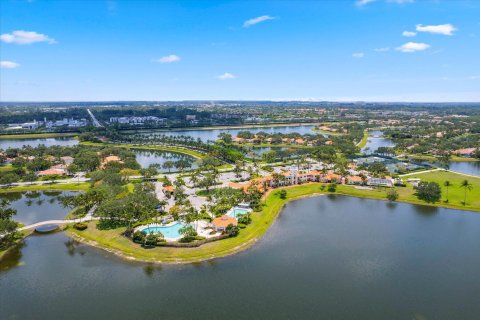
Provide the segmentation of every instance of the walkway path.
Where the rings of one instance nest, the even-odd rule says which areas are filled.
[[[417,175],[432,172],[441,171],[450,172],[461,175],[474,178],[480,178],[480,176],[476,175],[469,174],[456,171],[441,169],[443,168],[436,168],[438,169],[433,169],[424,171],[411,173],[400,175],[398,176],[403,177]]]
[[[445,171],[444,169],[436,168],[438,169],[424,170],[426,171],[416,172],[405,174],[399,175],[399,177],[403,177],[415,175],[427,173],[432,172],[441,171]]]

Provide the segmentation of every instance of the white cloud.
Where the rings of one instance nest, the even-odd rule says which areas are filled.
[[[352,54],[352,57],[357,58],[362,58],[366,55],[362,52],[356,52]]]
[[[407,53],[411,53],[419,51],[423,51],[431,47],[429,44],[412,42],[408,42],[399,47],[396,48],[396,50]]]
[[[277,19],[277,18],[268,15],[264,15],[254,18],[250,19],[245,21],[243,25],[244,28],[248,28],[249,27],[265,21]]]
[[[376,1],[377,0],[357,0],[356,3],[357,6],[363,6]]]
[[[10,61],[0,61],[0,68],[3,69],[12,69],[16,68],[20,66],[20,64]]]
[[[388,47],[385,47],[381,48],[375,48],[374,51],[377,52],[386,52],[390,50],[390,48]]]
[[[226,80],[235,79],[236,77],[236,76],[230,73],[227,72],[223,74],[218,76],[217,78],[220,80]]]
[[[403,31],[402,35],[405,37],[413,37],[417,35],[417,33],[412,31]]]
[[[417,24],[415,29],[419,32],[424,32],[436,34],[440,34],[445,35],[452,36],[455,31],[457,31],[457,30],[452,24],[434,25],[427,25],[425,26],[421,24]]]
[[[416,0],[386,0],[387,3],[405,4],[410,3],[412,3]],[[356,0],[356,5],[359,6],[364,6],[370,3],[376,2],[378,0]]]
[[[171,55],[165,56],[154,60],[155,62],[164,63],[171,63],[176,62],[181,60],[182,59],[178,56],[173,54]]]
[[[30,44],[38,42],[46,42],[50,44],[58,43],[54,39],[49,37],[46,35],[31,31],[16,30],[9,34],[7,33],[0,35],[0,40],[6,43],[11,43],[23,45],[26,44]]]
[[[387,0],[387,2],[401,4],[412,3],[416,0]]]

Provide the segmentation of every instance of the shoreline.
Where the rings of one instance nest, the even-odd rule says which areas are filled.
[[[79,135],[79,132],[65,132],[63,133],[60,132],[56,133],[37,133],[15,134],[0,134],[0,140],[13,140],[20,139],[18,140],[37,139],[47,138],[64,137],[74,137]]]
[[[133,132],[158,131],[162,132],[162,131],[166,132],[171,131],[198,131],[221,130],[237,129],[248,128],[261,128],[282,127],[286,127],[293,126],[291,127],[306,126],[314,126],[318,125],[318,122],[296,122],[294,123],[286,123],[256,124],[234,125],[221,125],[217,126],[195,127],[183,127],[165,128],[137,129],[139,130],[132,129],[120,130],[123,132]]]
[[[121,244],[131,240],[125,238],[113,243],[101,242],[102,238],[97,238],[93,235],[81,234],[85,231],[79,231],[71,229],[65,229],[65,234],[77,241],[109,252],[128,261],[133,261],[145,263],[162,264],[184,264],[202,262],[231,256],[247,250],[253,246],[256,242],[262,239],[276,220],[286,204],[304,198],[315,197],[327,195],[333,195],[380,200],[387,203],[388,199],[373,196],[373,194],[351,194],[351,191],[356,190],[354,187],[344,186],[335,192],[322,191],[320,188],[321,183],[309,183],[306,184],[269,190],[263,198],[266,204],[262,212],[254,212],[254,221],[257,220],[255,225],[251,225],[241,231],[239,237],[244,232],[244,239],[240,238],[241,243],[227,243],[224,248],[217,248],[207,244],[196,248],[173,248],[180,251],[164,250],[170,252],[170,254],[158,254],[164,247],[156,247],[157,253],[149,255],[149,251],[144,251],[137,255],[131,250],[145,250],[139,246],[132,243],[127,244],[128,248],[122,249]],[[411,201],[404,199],[400,199],[394,202],[448,209],[467,211],[474,213],[480,212],[480,208],[468,208],[447,204],[440,202],[435,204],[418,201]],[[281,199],[277,196],[276,192],[284,188],[288,192],[296,192],[298,194],[288,195],[286,199]],[[199,253],[193,256],[184,256],[187,251]],[[217,242],[230,241],[234,242],[235,238],[228,238]],[[203,246],[208,246],[205,251]],[[93,224],[88,227],[95,227]],[[248,227],[253,229],[248,231]],[[383,191],[380,195],[384,196]]]

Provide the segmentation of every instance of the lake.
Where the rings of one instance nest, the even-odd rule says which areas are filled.
[[[185,265],[152,265],[124,261],[101,250],[73,242],[62,233],[27,238],[25,246],[13,252],[0,266],[0,308],[3,319],[45,319],[63,317],[72,319],[334,319],[476,319],[480,313],[480,257],[478,250],[480,239],[480,213],[338,196],[319,196],[288,203],[265,237],[250,249],[237,255],[207,262]]]
[[[146,168],[152,165],[160,165],[159,171],[164,172],[168,172],[168,170],[160,167],[167,161],[174,161],[184,160],[188,161],[192,163],[192,167],[187,169],[193,169],[198,168],[197,159],[188,155],[177,153],[169,152],[153,151],[137,150],[133,149],[132,152],[135,154],[136,160],[141,166],[142,168]],[[170,170],[173,171],[177,170],[176,165]]]
[[[0,149],[5,150],[9,148],[21,148],[25,145],[36,147],[41,144],[42,144],[48,147],[55,145],[66,146],[71,146],[75,145],[80,142],[72,137],[57,137],[55,138],[46,138],[24,139],[0,139]]]
[[[0,199],[6,199],[10,201],[11,207],[17,210],[17,214],[14,216],[14,220],[26,224],[31,224],[45,220],[60,219],[64,219],[72,209],[63,207],[58,198],[63,195],[71,195],[76,193],[74,192],[58,191],[33,191],[31,192],[25,192],[21,193],[17,192],[9,193],[0,193]]]
[[[380,147],[394,147],[395,143],[391,140],[383,137],[383,132],[381,131],[369,131],[367,143],[364,148],[363,147],[361,151],[366,154],[371,154],[375,151]]]
[[[228,133],[233,136],[237,135],[241,131],[249,131],[253,133],[257,133],[262,131],[270,134],[277,133],[281,133],[285,134],[289,133],[310,134],[316,134],[313,130],[315,127],[315,125],[300,125],[294,126],[290,125],[290,126],[257,127],[247,128],[240,128],[230,129],[226,128],[218,129],[209,129],[201,130],[197,129],[187,130],[169,130],[171,131],[154,130],[146,132],[142,131],[141,133],[147,135],[154,134],[170,136],[189,136],[195,139],[200,139],[205,142],[208,140],[217,140],[220,133]]]
[[[450,162],[449,164],[449,168],[450,170],[464,173],[474,175],[480,176],[480,161],[476,161],[474,162]]]

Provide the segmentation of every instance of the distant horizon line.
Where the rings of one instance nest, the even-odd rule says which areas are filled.
[[[294,99],[290,100],[262,99],[250,99],[252,100],[244,99],[188,99],[180,100],[172,99],[168,100],[59,100],[55,101],[27,100],[22,100],[0,101],[0,104],[23,103],[131,103],[146,102],[151,103],[174,102],[271,102],[280,103],[284,102],[307,103],[373,103],[396,104],[437,104],[456,104],[460,103],[469,104],[480,104],[480,101],[399,101],[387,101],[365,100],[308,100]]]

